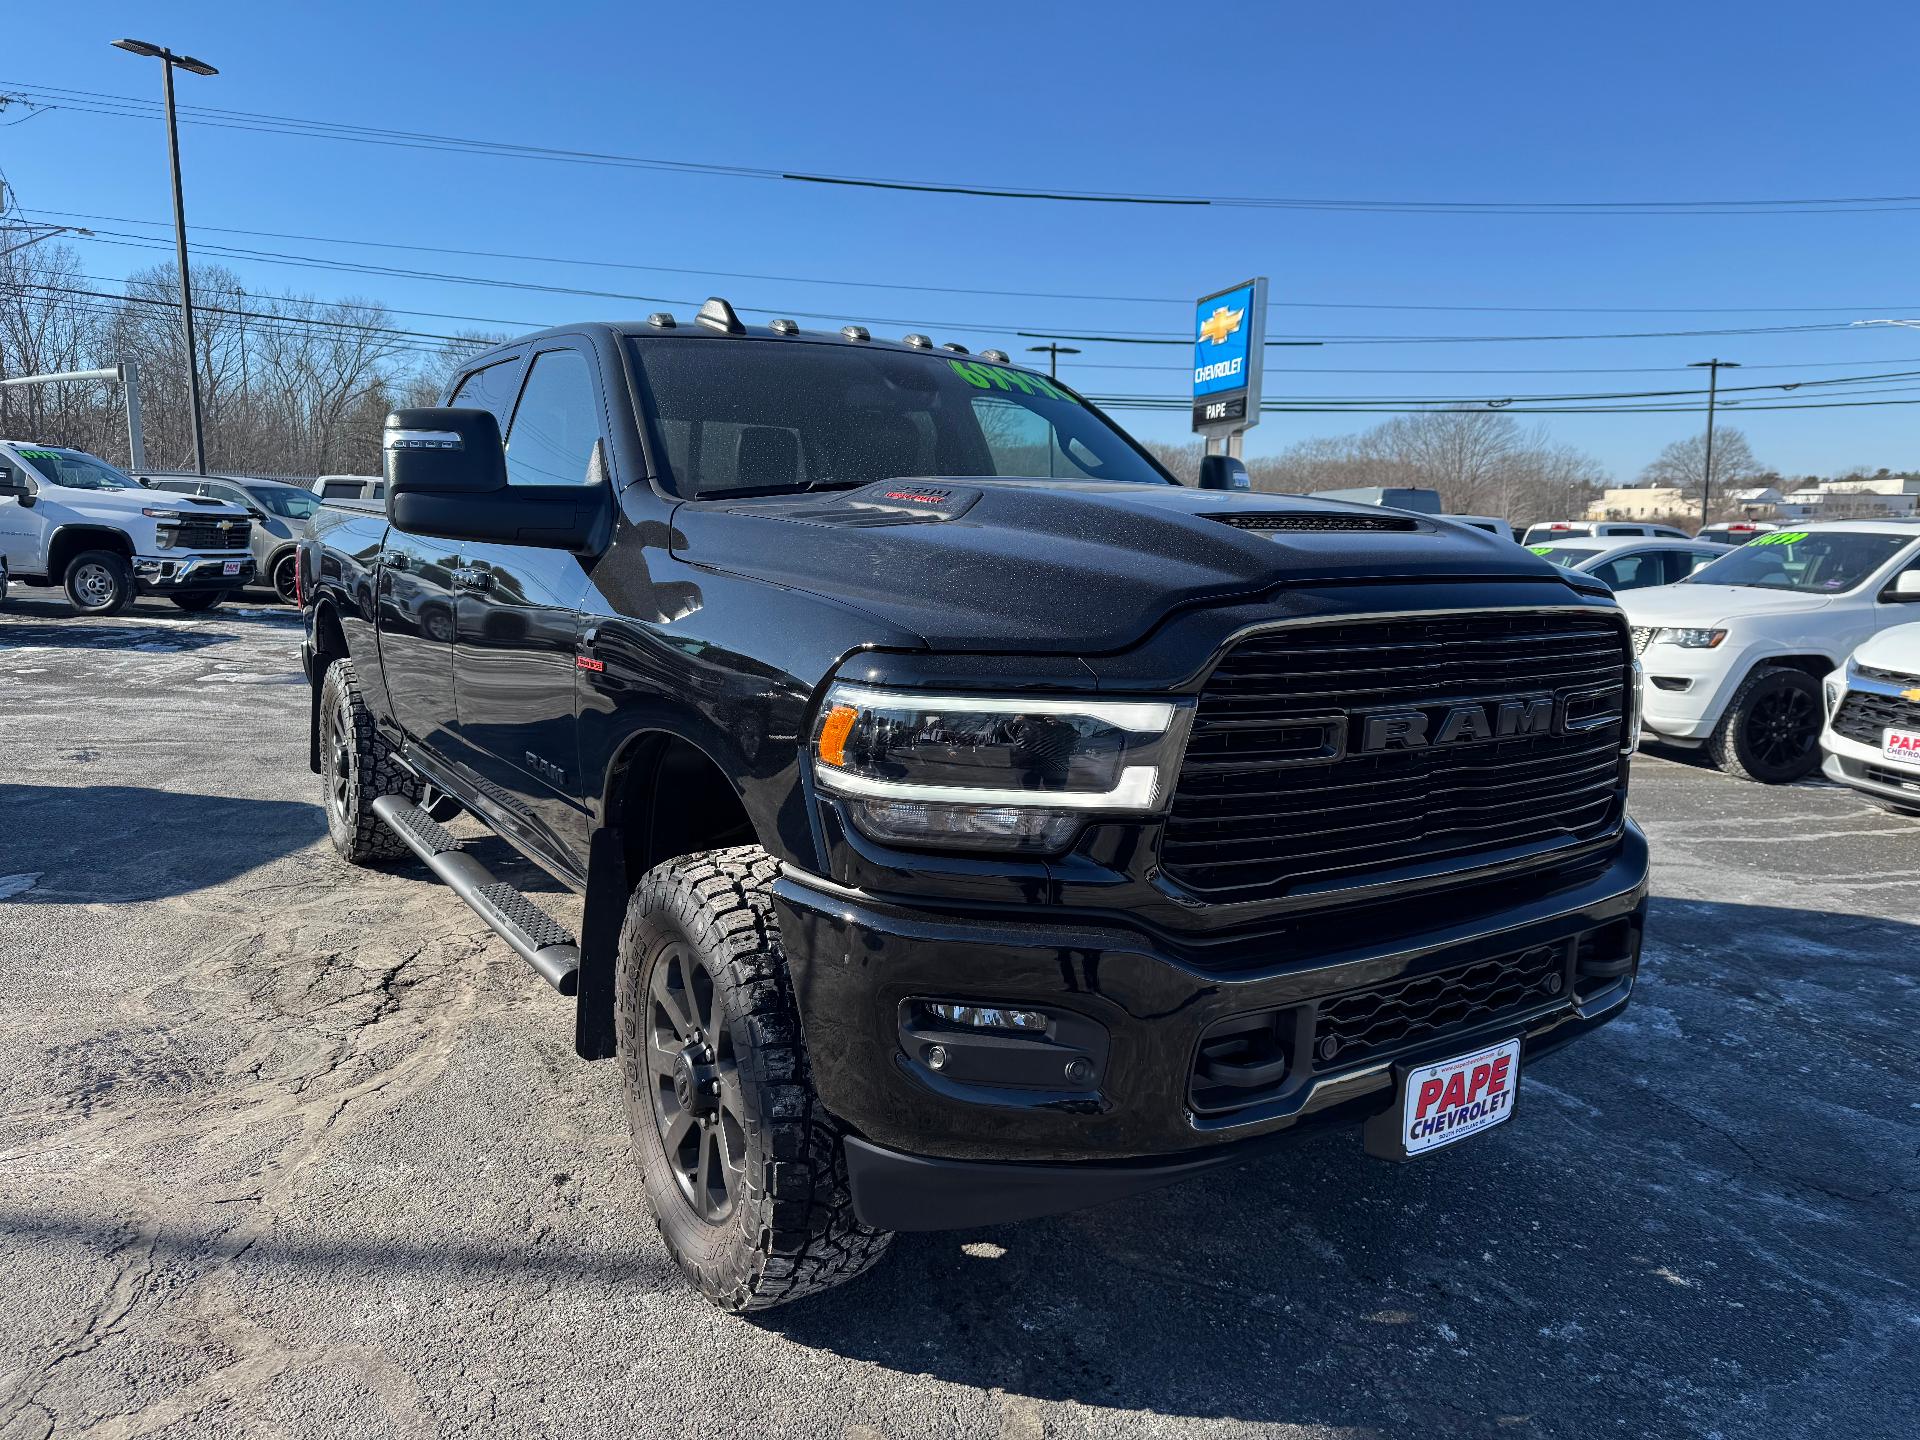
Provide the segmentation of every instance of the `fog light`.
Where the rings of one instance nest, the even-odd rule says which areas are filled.
[[[931,1070],[938,1071],[944,1069],[948,1062],[948,1053],[945,1047],[939,1044],[933,1044],[928,1047],[924,1053],[924,1061]]]
[[[1025,1031],[1044,1031],[1047,1027],[1047,1017],[1042,1013],[998,1007],[965,1005],[946,1002],[925,1002],[925,1009],[929,1015],[954,1025],[972,1028]]]

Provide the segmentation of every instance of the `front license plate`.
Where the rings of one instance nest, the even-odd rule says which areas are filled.
[[[1920,732],[1889,728],[1883,731],[1883,754],[1889,759],[1920,765]]]
[[[227,561],[223,563],[223,575],[230,576],[239,574],[241,567],[241,562],[237,561]]]
[[[1402,1088],[1400,1111],[1400,1136],[1410,1157],[1441,1148],[1493,1128],[1512,1117],[1519,1076],[1520,1040],[1513,1039],[1459,1058],[1408,1070]]]

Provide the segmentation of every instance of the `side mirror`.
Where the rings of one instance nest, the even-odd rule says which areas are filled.
[[[0,497],[10,496],[15,498],[23,505],[31,505],[36,492],[30,481],[22,474],[9,466],[0,466]]]
[[[1911,568],[1897,575],[1885,593],[1885,598],[1896,601],[1911,602],[1920,601],[1920,570]]]
[[[1207,455],[1202,457],[1198,475],[1198,488],[1205,490],[1250,491],[1250,479],[1245,465],[1239,458],[1222,455]]]
[[[593,554],[604,546],[611,517],[608,483],[508,486],[505,450],[494,414],[481,408],[407,408],[388,415],[383,435],[384,506],[390,523],[402,531],[425,537],[530,546]]]

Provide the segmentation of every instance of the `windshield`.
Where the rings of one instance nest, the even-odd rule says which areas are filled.
[[[706,498],[850,487],[905,477],[1023,477],[1166,484],[1170,481],[1113,426],[1059,386],[1029,372],[974,358],[796,341],[728,341],[638,336],[630,342],[642,373],[656,457],[665,461],[667,486],[680,496]]]
[[[1539,555],[1550,563],[1565,568],[1573,568],[1601,553],[1598,549],[1576,548],[1563,548],[1556,546],[1531,546],[1532,553]]]
[[[256,503],[273,515],[296,520],[307,520],[318,507],[318,503],[311,493],[290,487],[276,486],[264,486],[248,490]]]
[[[1840,593],[1860,585],[1911,541],[1908,536],[1862,532],[1807,532],[1775,531],[1738,546],[1698,570],[1681,583],[1727,585],[1822,594]]]
[[[135,490],[140,488],[132,478],[96,457],[83,452],[45,447],[23,448],[17,450],[18,455],[48,483],[74,489],[91,490]]]

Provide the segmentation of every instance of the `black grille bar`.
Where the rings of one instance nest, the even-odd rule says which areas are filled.
[[[1575,609],[1362,620],[1281,629],[1247,637],[1226,651],[1205,685],[1161,847],[1162,868],[1171,880],[1208,899],[1236,901],[1277,897],[1303,882],[1364,883],[1368,874],[1438,859],[1469,867],[1475,855],[1534,847],[1544,852],[1608,834],[1620,824],[1624,792],[1623,727],[1631,668],[1628,637],[1617,617]],[[1478,705],[1555,695],[1557,728],[1468,743],[1362,753],[1358,744],[1363,711]]]
[[[169,526],[176,549],[230,551],[248,549],[251,523],[243,518],[221,518],[188,516]],[[228,529],[220,528],[224,522]]]
[[[1867,691],[1851,690],[1832,720],[1833,731],[1852,740],[1879,748],[1883,743],[1883,731],[1889,728],[1920,731],[1920,704],[1897,696],[1882,695]]]

